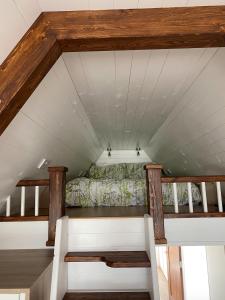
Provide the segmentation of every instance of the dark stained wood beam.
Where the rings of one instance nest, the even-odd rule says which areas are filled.
[[[119,10],[68,12],[54,12],[42,13],[40,16],[0,67],[0,135],[4,131],[53,65],[59,57],[63,51],[97,51],[106,50],[153,49],[192,48],[215,47],[221,47],[225,46],[225,6],[196,7]]]
[[[167,243],[165,235],[164,221],[163,204],[162,188],[161,179],[161,174],[162,166],[157,164],[154,164],[150,163],[152,164],[148,164],[145,166],[146,172],[146,178],[147,194],[148,214],[152,217],[153,221],[155,237],[156,244],[165,244]]]
[[[65,214],[65,202],[66,180],[66,172],[69,170],[65,167],[61,166],[57,167],[50,167],[48,168],[49,176],[49,217],[48,236],[48,240],[46,243],[47,246],[53,246],[55,241],[56,227],[57,220],[64,216]]]

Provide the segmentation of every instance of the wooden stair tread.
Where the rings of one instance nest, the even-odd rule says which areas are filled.
[[[69,252],[65,257],[65,262],[103,262],[108,266],[114,268],[122,268],[149,267],[151,266],[150,261],[146,252],[144,251],[106,251],[104,252]]]
[[[87,293],[66,293],[66,294],[63,299],[64,300],[149,300],[151,299],[149,293],[147,292],[91,292]]]

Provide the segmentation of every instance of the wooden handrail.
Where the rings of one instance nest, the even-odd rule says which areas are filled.
[[[20,180],[17,184],[16,186],[18,187],[25,186],[49,186],[49,179],[33,179],[31,180],[27,179],[23,179],[25,180]]]
[[[209,176],[192,176],[174,177],[162,177],[161,180],[162,183],[185,183],[190,182],[194,183],[209,182],[225,182],[225,176],[223,175],[211,175]]]

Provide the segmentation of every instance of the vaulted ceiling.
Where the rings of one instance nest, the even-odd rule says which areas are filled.
[[[76,175],[99,157],[110,142],[112,149],[135,149],[137,144],[154,160],[163,164],[176,174],[224,173],[225,169],[225,92],[225,48],[204,49],[156,50],[67,53],[64,53],[59,59],[0,138],[0,198],[5,197],[20,178],[38,176],[44,176],[36,167],[41,158],[48,158],[52,164],[61,164],[69,167],[71,176]],[[0,63],[2,62],[29,27],[41,12],[47,10],[105,9],[120,8],[136,8],[151,7],[225,4],[225,1],[159,0],[76,0],[72,1],[32,0],[8,0],[0,3]]]

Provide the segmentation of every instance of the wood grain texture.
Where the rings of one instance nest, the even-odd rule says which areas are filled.
[[[221,217],[225,217],[225,212],[210,212],[206,213],[202,212],[195,212],[193,213],[164,213],[164,217],[167,218],[204,218]]]
[[[185,183],[190,182],[194,183],[209,182],[225,182],[225,176],[223,175],[212,175],[210,176],[193,176],[175,177],[162,177],[161,180],[162,183]]]
[[[104,252],[69,252],[65,257],[65,262],[101,262],[105,263],[108,267],[115,268],[144,268],[149,267],[151,266],[147,253],[144,251],[106,251]]]
[[[53,260],[53,250],[48,249],[44,249],[38,250],[33,249],[31,250],[0,250],[0,289],[25,288],[30,288],[38,278],[40,276]]]
[[[49,186],[49,179],[33,179],[35,180],[31,179],[33,180],[23,179],[25,180],[20,180],[17,184],[16,186],[18,187],[25,186]]]
[[[58,167],[50,167],[48,168],[49,174],[49,221],[48,236],[48,240],[46,244],[47,246],[51,246],[54,245],[56,229],[56,224],[57,220],[65,215],[65,201],[66,179],[66,172],[69,170],[65,167],[60,167],[62,166]]]
[[[63,51],[123,50],[138,49],[157,49],[215,47],[221,47],[225,46],[225,40],[224,36],[225,28],[225,6],[210,6],[208,7],[191,7],[121,10],[61,12],[54,12],[42,13],[15,48],[0,67],[0,135],[3,132],[24,104],[59,57]]]
[[[90,293],[67,293],[63,299],[66,300],[149,300],[151,299],[149,293],[145,292],[96,292]]]
[[[0,216],[0,222],[16,222],[33,221],[47,221],[49,220],[49,216],[12,216],[8,217],[4,216]]]
[[[153,218],[155,237],[156,243],[158,243],[162,244],[166,243],[164,224],[163,203],[162,189],[161,178],[161,168],[156,167],[158,168],[153,167],[152,170],[150,167],[146,168],[146,177],[147,193],[148,207],[148,211],[149,215]]]

